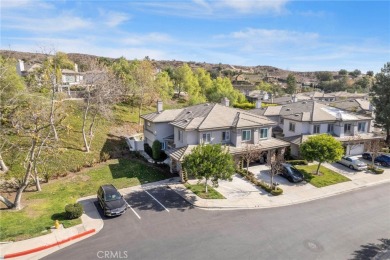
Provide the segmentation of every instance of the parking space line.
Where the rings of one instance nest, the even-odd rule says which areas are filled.
[[[128,207],[129,207],[138,218],[141,219],[141,218],[133,208],[126,202]]]
[[[146,190],[143,190],[158,203],[168,212],[170,211],[161,203],[153,196]]]

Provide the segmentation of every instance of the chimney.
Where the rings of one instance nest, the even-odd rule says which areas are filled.
[[[256,107],[257,109],[262,107],[261,106],[262,103],[260,98],[259,97],[256,101],[255,107]]]
[[[78,66],[75,62],[74,67],[74,71],[76,72],[80,72],[78,70]]]
[[[311,100],[315,100],[314,95],[313,93],[311,96],[310,94]]]
[[[267,92],[265,92],[263,96],[263,100],[268,100],[269,98],[269,96]]]
[[[221,99],[221,104],[224,106],[229,107],[230,103],[229,99],[226,97],[225,97]]]
[[[160,100],[158,100],[157,103],[157,113],[161,113],[163,110],[163,102]]]
[[[25,71],[24,62],[24,61],[19,59],[18,62],[17,67],[17,71],[19,75],[22,75],[22,72]]]

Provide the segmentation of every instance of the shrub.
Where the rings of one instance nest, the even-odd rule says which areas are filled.
[[[275,189],[272,189],[270,193],[275,196],[281,195],[283,192],[283,190],[281,188],[277,187],[275,191]]]
[[[285,162],[288,163],[292,165],[308,165],[308,161],[306,160],[289,160]]]
[[[381,174],[385,171],[384,170],[377,167],[373,165],[368,165],[368,170],[369,170],[376,174]]]
[[[70,204],[66,205],[65,210],[65,217],[68,219],[75,219],[80,217],[83,213],[83,208],[81,204],[80,203],[76,203],[74,204]]]
[[[159,160],[161,156],[161,150],[162,146],[160,142],[161,141],[155,140],[152,145],[152,156],[154,160]]]
[[[100,156],[100,160],[101,162],[105,162],[110,159],[110,154],[109,153],[103,152]]]
[[[255,108],[255,104],[248,102],[244,103],[237,103],[233,104],[233,107],[242,109],[244,110],[253,109]]]

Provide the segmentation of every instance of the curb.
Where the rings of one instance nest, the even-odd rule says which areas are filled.
[[[275,205],[264,206],[260,205],[256,206],[249,206],[251,207],[245,206],[209,206],[197,205],[192,201],[185,196],[175,190],[174,188],[170,187],[173,191],[177,192],[176,193],[190,204],[195,207],[200,209],[211,210],[229,210],[258,209],[262,209],[282,207],[290,206],[305,203],[327,198],[343,194],[365,188],[378,185],[384,184],[390,182],[390,180],[382,180],[374,183],[369,183],[361,186],[352,188],[352,189],[340,191],[330,194],[323,195],[315,198],[311,198],[296,202],[292,202],[283,204]]]
[[[34,253],[53,247],[66,243],[72,240],[74,240],[87,235],[90,234],[94,233],[96,230],[94,229],[90,229],[92,230],[85,231],[76,235],[70,237],[66,239],[64,239],[55,243],[50,244],[48,245],[42,246],[28,250],[23,251],[15,253],[7,254],[1,257],[0,258],[1,259],[6,259],[18,257]]]

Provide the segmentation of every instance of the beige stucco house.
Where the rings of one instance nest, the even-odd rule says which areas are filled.
[[[221,104],[213,103],[206,103],[179,109],[163,110],[163,105],[161,101],[158,102],[156,112],[140,116],[144,119],[144,141],[151,146],[155,140],[160,141],[164,150],[170,159],[170,167],[172,172],[182,173],[181,164],[185,156],[190,153],[193,148],[202,143],[211,144],[224,144],[237,161],[242,154],[250,150],[257,150],[262,152],[259,160],[263,158],[270,162],[276,153],[284,153],[285,148],[289,146],[289,143],[272,137],[272,127],[277,124],[268,118],[261,116],[242,110],[230,107],[228,99],[223,98]]]

